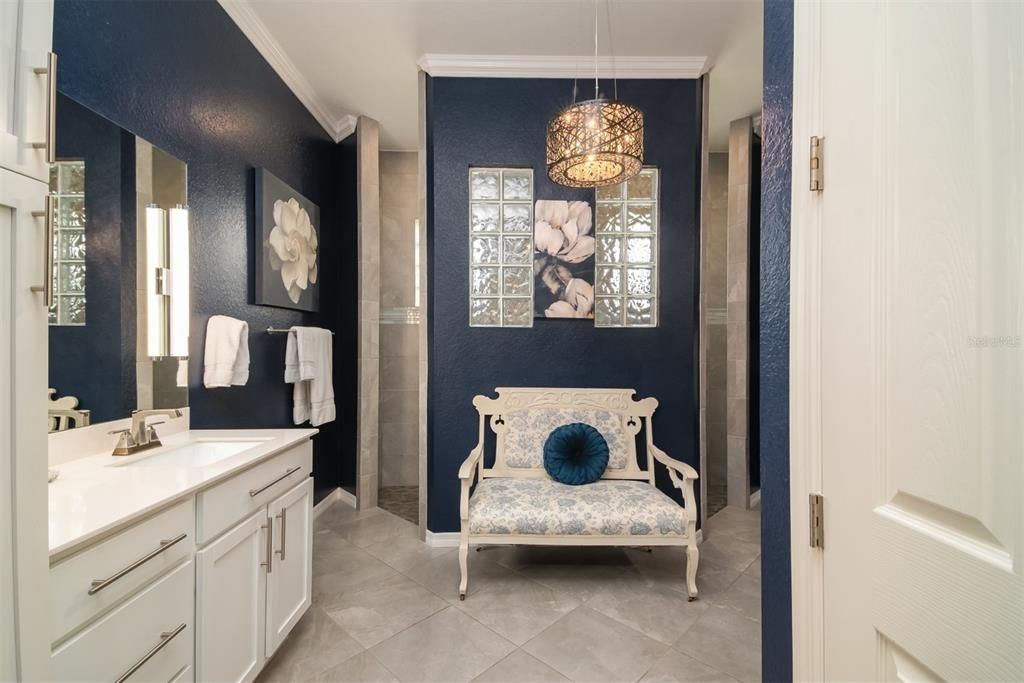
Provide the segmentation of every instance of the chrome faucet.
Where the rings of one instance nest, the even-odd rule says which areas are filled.
[[[161,443],[154,426],[163,422],[148,423],[147,418],[157,416],[167,416],[173,419],[183,416],[179,409],[148,409],[132,411],[131,420],[131,428],[113,431],[109,434],[119,434],[119,439],[111,455],[120,456],[133,454],[143,450],[160,446]]]

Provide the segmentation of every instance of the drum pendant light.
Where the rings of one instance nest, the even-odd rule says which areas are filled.
[[[644,122],[642,113],[636,108],[617,99],[617,81],[615,85],[616,96],[611,100],[600,98],[598,90],[598,14],[595,0],[594,33],[595,62],[594,99],[576,103],[574,83],[573,103],[550,120],[547,131],[546,154],[548,173],[551,180],[563,186],[585,188],[608,186],[623,182],[639,173],[643,165]],[[609,35],[611,30],[609,14]]]

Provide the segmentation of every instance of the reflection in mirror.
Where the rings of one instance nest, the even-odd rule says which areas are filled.
[[[50,308],[49,380],[47,389],[49,431],[60,431],[127,417],[134,409],[175,408],[187,406],[187,368],[189,311],[187,177],[186,164],[67,97],[59,93],[57,105],[57,163],[52,167],[50,189],[55,201],[53,256],[54,305]]]

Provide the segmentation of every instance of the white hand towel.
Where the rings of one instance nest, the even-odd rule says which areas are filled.
[[[285,382],[294,384],[293,422],[297,425],[309,420],[313,427],[335,420],[336,414],[333,389],[333,378],[332,335],[330,331],[319,328],[301,327],[292,327],[289,331],[286,347]]]
[[[250,357],[248,343],[248,326],[246,322],[222,315],[214,315],[208,320],[205,344],[204,365],[204,384],[207,388],[226,387],[234,385],[244,385],[248,382]]]

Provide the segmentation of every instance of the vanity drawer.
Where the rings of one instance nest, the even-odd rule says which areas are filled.
[[[302,481],[311,474],[312,462],[312,442],[307,440],[245,471],[210,489],[200,492],[197,498],[197,543],[203,545]]]
[[[56,649],[51,656],[51,673],[55,681],[160,681],[181,680],[182,673],[188,681],[193,676],[194,630],[193,620],[194,564],[189,560]]]
[[[50,567],[51,616],[50,621],[51,643],[56,643],[74,630],[134,593],[140,588],[193,555],[195,546],[195,523],[193,498],[189,499],[152,516],[105,540]]]

